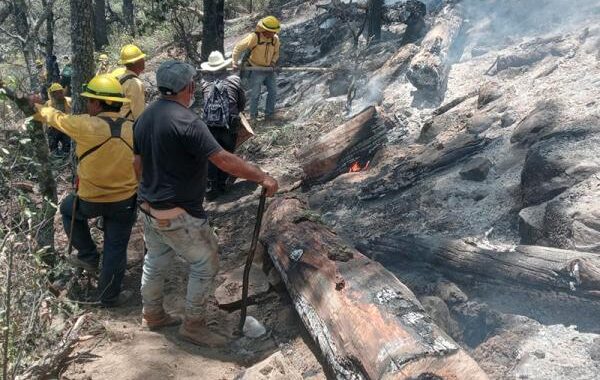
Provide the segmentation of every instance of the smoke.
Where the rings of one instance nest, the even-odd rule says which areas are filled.
[[[463,7],[465,16],[469,23],[467,27],[468,38],[475,39],[478,45],[485,46],[503,45],[520,38],[548,33],[553,34],[559,34],[563,31],[586,21],[590,21],[589,26],[597,24],[600,19],[600,0],[463,0],[461,3]]]

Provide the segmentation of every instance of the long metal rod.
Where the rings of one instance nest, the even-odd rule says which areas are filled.
[[[243,327],[245,323],[247,311],[248,298],[249,276],[253,260],[256,250],[264,212],[266,200],[266,189],[263,188],[260,198],[257,214],[256,222],[253,234],[252,241],[249,253],[248,253],[244,270],[243,277],[242,297],[241,304],[240,320],[238,328],[238,332],[241,336],[243,333]]]
[[[315,67],[272,67],[250,66],[245,66],[241,68],[241,71],[247,71],[270,72],[305,72],[328,73],[340,71],[340,69],[333,68]],[[228,71],[236,71],[229,67]]]

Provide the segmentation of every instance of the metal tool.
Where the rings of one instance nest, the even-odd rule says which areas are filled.
[[[326,73],[342,71],[342,69],[338,68],[316,67],[274,67],[252,66],[243,66],[238,70],[245,71],[273,72],[307,72]],[[229,68],[228,71],[237,71],[238,69]]]
[[[246,262],[243,275],[243,281],[240,320],[238,328],[238,333],[242,336],[247,313],[249,278],[253,260],[256,250],[264,212],[266,200],[266,189],[263,187],[261,194],[258,209],[255,227],[254,230],[250,250],[247,256]]]

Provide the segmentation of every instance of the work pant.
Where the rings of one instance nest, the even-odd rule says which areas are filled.
[[[250,88],[250,114],[252,118],[256,118],[258,115],[258,106],[260,98],[262,85],[264,84],[267,89],[267,98],[266,102],[265,117],[273,116],[277,97],[277,89],[276,76],[274,72],[268,72],[252,71],[249,78]]]
[[[237,139],[237,134],[239,123],[232,123],[229,129],[221,127],[210,127],[209,130],[218,143],[228,152],[234,153]],[[208,175],[208,179],[211,189],[224,190],[229,174],[221,170],[209,160]]]
[[[70,153],[71,143],[71,139],[65,134],[59,131],[54,128],[50,127],[48,129],[48,138],[50,151],[54,153],[61,153],[67,155]],[[59,150],[59,144],[60,143],[61,147]]]
[[[218,271],[218,240],[207,220],[194,217],[184,212],[177,217],[169,220],[159,220],[144,214],[144,236],[147,252],[144,262],[141,290],[144,314],[160,313],[163,309],[163,294],[164,281],[176,253],[190,264],[190,272],[188,280],[185,311],[187,316],[200,317],[204,315],[207,299],[214,290],[214,279]]]
[[[127,248],[133,226],[136,220],[136,196],[123,201],[104,203],[88,202],[79,198],[75,214],[75,222],[71,238],[73,246],[77,251],[78,258],[96,267],[100,258],[96,245],[91,236],[87,219],[103,216],[104,220],[104,247],[102,265],[98,286],[99,298],[101,302],[109,305],[116,300],[120,292],[126,268],[127,258]],[[62,202],[60,210],[63,218],[63,224],[66,232],[70,236],[73,209],[74,195],[70,195]]]

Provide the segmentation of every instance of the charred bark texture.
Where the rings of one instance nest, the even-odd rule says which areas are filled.
[[[326,358],[337,378],[354,379],[395,379],[420,378],[426,374],[435,375],[445,379],[456,378],[487,379],[483,371],[454,341],[435,324],[411,291],[381,265],[370,260],[352,247],[328,228],[316,221],[302,201],[294,198],[276,199],[269,208],[265,217],[266,223],[262,239],[291,296],[298,314]]]
[[[368,37],[374,41],[379,41],[381,38],[381,32],[384,0],[369,0],[368,17]]]
[[[101,50],[104,46],[108,45],[107,27],[106,18],[106,5],[105,0],[94,0],[94,42],[96,50]]]
[[[421,43],[421,49],[412,60],[409,68],[407,72],[407,78],[417,89],[438,91],[445,87],[449,68],[448,55],[462,27],[462,19],[458,7],[453,5],[448,5],[440,14],[436,19],[435,23],[431,30],[426,34]]]
[[[82,114],[85,110],[84,100],[80,95],[82,87],[93,77],[95,68],[93,54],[94,41],[93,36],[93,14],[92,0],[70,0],[71,18],[71,42],[73,54],[72,58],[73,74],[71,82],[73,105],[73,114]]]
[[[364,186],[361,191],[361,199],[372,199],[382,197],[394,193],[402,191],[412,186],[417,182],[428,176],[448,168],[461,162],[476,154],[482,150],[490,143],[490,139],[464,133],[445,145],[434,146],[430,145],[414,156],[403,158],[398,162],[390,174],[386,174],[382,177],[376,179]]]
[[[208,57],[212,51],[219,51],[224,54],[224,0],[204,0],[204,14],[202,35],[201,58],[202,61],[207,61]]]
[[[596,254],[537,246],[519,246],[514,250],[497,250],[479,246],[474,243],[461,240],[455,240],[434,236],[412,236],[393,235],[377,238],[359,246],[360,250],[392,270],[396,266],[406,267],[407,262],[416,262],[425,263],[459,282],[471,276],[483,282],[502,283],[510,285],[518,284],[548,291],[559,291],[581,296],[596,298],[600,297],[600,257]]]
[[[314,144],[298,154],[298,158],[301,162],[305,177],[303,183],[308,186],[329,181],[339,175],[348,172],[352,164],[356,162],[363,166],[371,159],[376,152],[387,141],[387,127],[386,118],[373,106],[368,108],[350,120],[323,136]]]
[[[135,22],[135,11],[134,7],[133,0],[123,0],[122,6],[124,19],[127,28],[131,36],[135,37],[137,33],[137,30]]]

